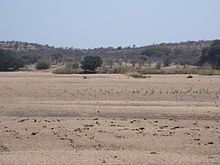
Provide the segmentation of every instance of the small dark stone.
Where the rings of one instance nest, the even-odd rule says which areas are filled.
[[[37,134],[39,132],[32,132],[31,135],[33,135],[33,136]]]

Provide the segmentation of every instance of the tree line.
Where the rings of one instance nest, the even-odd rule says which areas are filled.
[[[165,43],[159,44],[140,47],[134,46],[123,47],[121,46],[115,48],[113,47],[103,47],[91,49],[62,48],[56,48],[52,46],[35,44],[34,43],[12,42],[0,42],[0,48],[10,50],[15,54],[25,59],[29,64],[33,64],[39,61],[48,61],[52,63],[81,62],[85,56],[98,56],[102,58],[104,64],[107,63],[111,66],[113,62],[119,64],[124,63],[138,63],[143,64],[143,61],[139,56],[144,52],[152,54],[148,56],[148,60],[144,62],[148,64],[156,62],[161,62],[165,64],[173,63],[179,65],[183,65],[187,64],[194,65],[198,62],[199,58],[201,55],[202,49],[209,46],[213,41],[192,41],[177,43]],[[167,48],[167,54],[172,54],[167,56],[161,55],[161,51],[163,54],[166,50]],[[62,58],[58,57],[62,54]]]
[[[0,50],[0,71],[12,71],[20,69],[18,68],[22,68],[28,63],[25,58],[18,57],[13,54],[9,51],[1,49]],[[81,68],[86,72],[95,72],[96,68],[101,66],[103,62],[101,57],[96,56],[86,56],[82,62],[81,63]],[[36,69],[49,69],[50,67],[50,63],[46,61],[39,61],[36,65]],[[54,59],[56,64],[57,64],[58,60],[63,56],[60,54],[53,54]],[[72,66],[70,67],[75,67],[73,66]]]
[[[32,58],[28,56],[18,56],[15,52],[11,51],[0,49],[0,71],[7,71],[16,70],[23,67],[27,64],[31,64],[38,63],[36,66],[37,69],[48,69],[50,66],[50,64],[57,64],[61,63],[64,64],[63,58],[65,58],[63,54],[59,53],[53,53],[49,55],[50,59],[44,59],[42,55],[37,55]],[[174,51],[169,47],[165,45],[154,45],[156,46],[147,47],[140,52],[139,56],[135,60],[139,62],[143,66],[152,62],[153,61],[157,61],[161,62],[165,66],[170,65],[171,61],[170,59],[174,58]],[[205,47],[201,50],[201,55],[196,63],[194,64],[202,66],[207,65],[214,69],[220,69],[220,40],[215,40],[209,46]],[[112,67],[112,63],[114,62],[114,58],[112,58],[108,61],[103,59],[99,56],[85,56],[81,61],[80,65],[83,70],[89,72],[95,72],[96,68],[100,66],[104,63]],[[130,63],[135,66],[135,62],[131,58]]]

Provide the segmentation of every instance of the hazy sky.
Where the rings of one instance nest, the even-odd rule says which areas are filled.
[[[220,38],[220,23],[219,19],[220,13],[220,0],[0,0],[0,40],[8,41],[13,40],[18,41],[31,42],[56,46],[82,48],[106,47],[111,46],[115,47],[120,46],[130,46],[134,44],[138,46],[164,42],[177,42],[191,40],[208,40]]]

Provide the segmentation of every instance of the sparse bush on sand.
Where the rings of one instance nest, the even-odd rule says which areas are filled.
[[[80,68],[79,63],[75,63],[77,62],[73,63],[75,62],[69,62],[65,64],[65,68],[78,69]]]
[[[147,78],[147,77],[140,73],[136,72],[129,72],[125,74],[129,77],[138,78]]]
[[[99,67],[96,71],[95,73],[102,74],[124,74],[131,73],[135,72],[141,74],[139,75],[148,74],[184,74],[191,75],[195,74],[204,75],[220,75],[220,70],[216,70],[197,68],[160,68],[162,69],[148,68],[130,67],[116,66],[118,67]],[[57,69],[52,73],[59,74],[79,74],[84,73],[82,69],[78,69],[68,68],[64,67],[66,68],[61,68]]]
[[[79,74],[83,71],[80,69],[66,68],[59,68],[55,70],[52,72],[55,74]]]
[[[215,74],[213,70],[204,70],[198,73],[200,75],[211,76]]]

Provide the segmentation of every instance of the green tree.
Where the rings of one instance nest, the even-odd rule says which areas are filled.
[[[202,51],[202,56],[200,58],[200,62],[199,60],[200,65],[202,65],[206,63],[207,63],[211,64],[213,68],[218,69],[220,69],[220,40],[215,40],[210,46],[209,48],[204,48]]]
[[[61,61],[63,57],[64,56],[60,53],[53,53],[55,54],[51,54],[52,59],[53,63],[58,64],[60,61],[61,63]]]
[[[0,71],[3,71],[16,70],[20,68],[24,67],[25,63],[23,59],[15,56],[8,51],[0,49]]]
[[[165,57],[163,60],[163,66],[165,67],[169,66],[171,62],[170,63],[170,58],[169,57]]]
[[[106,59],[105,62],[106,64],[110,66],[110,68],[112,68],[114,63],[114,62],[113,58],[108,58],[110,59]]]
[[[43,56],[39,54],[35,54],[33,55],[30,54],[26,55],[22,56],[22,57],[25,61],[27,64],[33,64],[39,62],[43,57]]]
[[[144,66],[146,61],[148,60],[148,56],[146,55],[143,55],[139,56],[139,58],[142,62],[142,66]]]
[[[81,63],[81,67],[84,71],[95,72],[96,68],[101,66],[103,62],[101,57],[95,56],[88,56],[84,57],[84,59]]]

